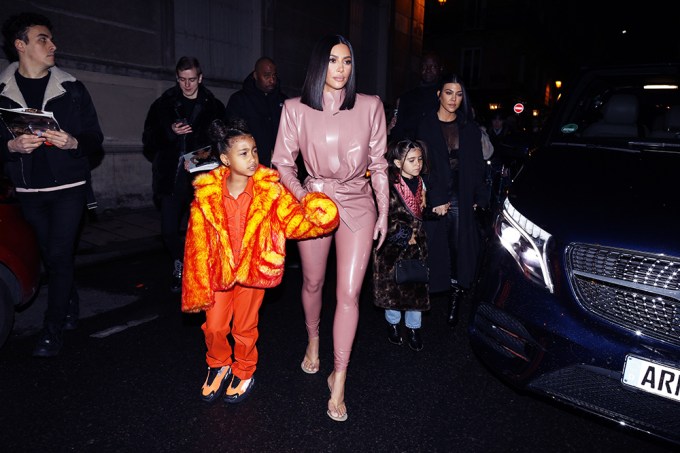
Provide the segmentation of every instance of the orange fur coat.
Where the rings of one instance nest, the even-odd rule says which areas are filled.
[[[231,289],[237,283],[245,287],[270,288],[280,284],[283,275],[286,239],[302,239],[322,236],[331,233],[339,224],[338,210],[333,201],[323,193],[314,192],[306,194],[300,202],[280,183],[278,171],[263,166],[259,167],[253,176],[253,199],[248,211],[241,252],[237,267],[230,243],[228,222],[223,203],[224,180],[229,174],[229,168],[221,166],[213,171],[199,175],[194,179],[195,195],[191,208],[185,246],[182,300],[182,312],[195,312],[208,309],[214,304],[214,292]]]

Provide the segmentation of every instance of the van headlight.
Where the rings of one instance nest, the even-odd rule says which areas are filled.
[[[537,283],[542,284],[553,294],[554,287],[549,270],[547,253],[548,245],[552,236],[529,220],[514,208],[506,197],[502,212],[497,220],[496,233],[502,245],[513,257],[527,277]]]

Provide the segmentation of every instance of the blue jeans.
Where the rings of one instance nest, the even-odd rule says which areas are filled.
[[[82,185],[67,189],[45,192],[18,192],[17,194],[24,216],[36,233],[48,277],[48,298],[44,321],[44,327],[53,333],[61,333],[71,299],[78,300],[74,284],[74,267],[76,245],[86,204],[86,186]]]
[[[418,329],[421,327],[422,313],[421,311],[405,310],[405,324],[407,328],[414,329]],[[397,310],[385,309],[385,318],[388,323],[395,325],[399,323],[401,319],[401,311]]]

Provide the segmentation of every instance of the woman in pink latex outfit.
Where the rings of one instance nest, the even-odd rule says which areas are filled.
[[[382,102],[378,97],[356,93],[352,45],[343,36],[331,35],[321,39],[315,46],[310,59],[301,97],[287,100],[284,105],[272,161],[280,173],[282,182],[300,199],[308,192],[324,192],[337,204],[341,219],[340,226],[331,236],[298,242],[303,274],[302,299],[308,336],[308,345],[300,368],[309,375],[319,371],[319,328],[323,287],[331,244],[334,238],[337,263],[336,311],[333,325],[334,369],[327,380],[330,393],[327,414],[332,420],[345,421],[348,417],[344,399],[346,374],[359,317],[359,297],[375,239],[379,249],[386,235],[389,194],[386,170],[386,122]],[[302,184],[298,178],[298,169],[295,162],[299,153],[302,157],[308,176]]]

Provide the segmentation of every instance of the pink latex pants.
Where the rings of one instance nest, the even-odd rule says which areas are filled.
[[[309,339],[319,337],[319,327],[322,302],[322,292],[331,244],[334,236],[337,262],[336,307],[333,326],[334,366],[335,371],[343,371],[347,369],[359,318],[359,299],[363,282],[373,247],[373,236],[375,214],[367,211],[366,215],[373,215],[374,221],[359,231],[351,231],[343,221],[333,236],[302,241],[298,243],[301,259],[303,276],[302,293],[302,301],[305,314],[305,321]]]

